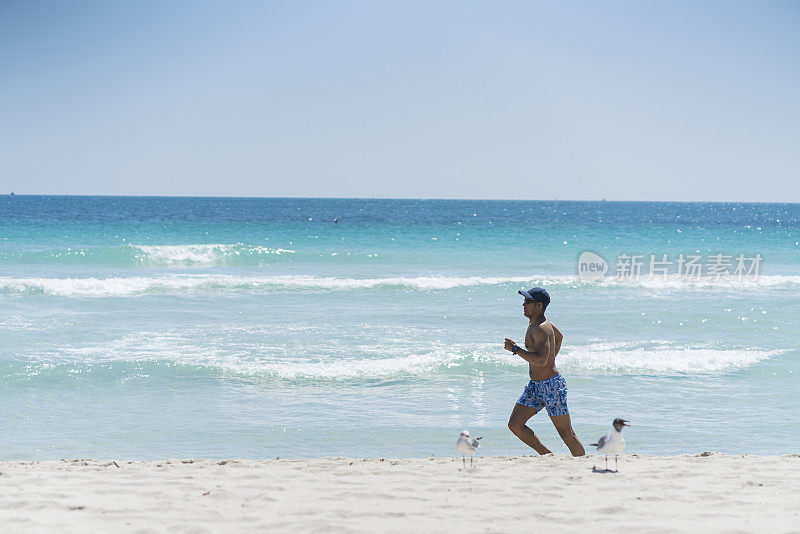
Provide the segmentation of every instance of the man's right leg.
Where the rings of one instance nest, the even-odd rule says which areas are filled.
[[[508,422],[508,428],[522,441],[531,447],[537,452],[543,455],[552,452],[543,445],[533,431],[525,424],[531,417],[537,413],[536,409],[520,404],[515,404],[513,411]]]

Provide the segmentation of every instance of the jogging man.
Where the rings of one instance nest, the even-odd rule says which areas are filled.
[[[555,359],[560,350],[563,338],[562,333],[543,315],[550,301],[549,293],[541,287],[535,287],[527,291],[518,291],[524,297],[523,312],[530,322],[525,337],[525,350],[509,338],[505,339],[505,348],[528,362],[530,381],[514,407],[508,423],[509,429],[522,441],[543,455],[551,452],[525,423],[544,407],[559,434],[573,456],[581,456],[585,454],[585,450],[572,428],[567,402],[567,385],[555,366]]]

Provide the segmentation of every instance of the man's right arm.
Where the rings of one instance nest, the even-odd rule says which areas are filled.
[[[563,338],[563,335],[553,323],[553,327],[555,339],[555,349],[554,356],[558,355],[560,350]]]

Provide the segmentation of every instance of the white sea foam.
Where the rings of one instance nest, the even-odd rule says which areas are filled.
[[[361,279],[349,278],[318,277],[302,275],[252,276],[220,275],[180,275],[97,278],[16,278],[0,277],[0,292],[44,294],[68,297],[107,297],[140,295],[150,293],[213,290],[249,290],[290,289],[326,289],[331,290],[366,289],[380,287],[397,287],[420,290],[451,289],[456,287],[528,282],[530,278],[518,277],[415,277],[369,278]]]
[[[415,375],[428,374],[441,367],[445,367],[467,358],[474,357],[474,355],[460,355],[451,349],[442,347],[425,353],[392,357],[370,358],[345,358],[322,362],[275,362],[249,366],[248,372],[252,374],[262,374],[287,379],[309,378],[326,379],[379,379],[402,375]],[[239,370],[235,368],[229,370]]]
[[[257,342],[253,338],[246,342],[218,334],[203,334],[200,329],[192,332],[130,334],[108,342],[67,347],[48,353],[37,352],[33,359],[39,364],[103,365],[121,362],[142,364],[146,369],[149,365],[192,366],[223,375],[256,378],[350,380],[482,373],[487,372],[518,372],[523,379],[527,373],[526,364],[494,343],[467,343],[433,344],[421,339],[381,346],[377,343],[334,344],[316,349],[313,357],[304,356],[294,347]],[[714,374],[748,368],[762,361],[783,354],[787,350],[693,344],[685,345],[667,341],[601,342],[582,343],[565,349],[558,357],[557,364],[560,370],[569,376]]]
[[[270,255],[293,254],[295,250],[254,246],[238,243],[236,244],[198,244],[176,245],[129,245],[136,253],[136,259],[143,264],[148,265],[179,266],[193,265],[206,266],[224,264],[242,257],[256,257],[264,255]]]
[[[24,278],[0,277],[0,292],[11,293],[43,294],[66,297],[113,297],[193,291],[259,291],[279,289],[313,290],[317,289],[336,290],[349,290],[383,288],[403,288],[411,290],[446,290],[461,287],[472,287],[488,285],[515,284],[522,286],[541,285],[548,287],[573,287],[587,289],[594,287],[606,287],[660,290],[688,289],[693,290],[733,290],[756,287],[766,289],[800,287],[800,276],[770,275],[747,281],[719,280],[700,283],[669,280],[665,282],[629,283],[624,281],[580,282],[572,276],[520,277],[484,277],[478,276],[456,277],[398,277],[376,278],[343,278],[300,275],[249,276],[205,274],[201,275],[178,274],[174,275],[97,278]]]
[[[559,370],[581,374],[649,374],[710,373],[725,372],[749,367],[763,360],[785,353],[785,350],[768,350],[752,347],[717,347],[705,345],[683,345],[665,341],[651,341],[647,342],[601,342],[581,345],[565,349],[558,357]]]
[[[294,254],[295,250],[237,243],[231,244],[216,244],[152,245],[101,246],[57,248],[49,250],[36,250],[0,252],[0,263],[11,262],[57,264],[106,264],[128,266],[168,267],[201,267],[239,265],[256,265],[265,263],[276,256]]]
[[[466,360],[474,361],[481,358],[478,349],[449,345],[423,349],[419,347],[377,349],[372,346],[356,346],[346,349],[339,347],[317,349],[318,356],[311,360],[295,356],[287,357],[286,347],[235,343],[220,340],[204,345],[197,344],[198,334],[130,334],[113,341],[97,344],[62,348],[50,353],[37,353],[36,360],[38,365],[67,364],[72,365],[81,364],[90,365],[111,364],[115,362],[140,363],[167,362],[171,365],[194,366],[235,376],[293,379],[306,378],[343,380],[350,379],[377,379],[400,375],[418,375],[431,372],[438,368],[457,365]],[[359,354],[358,358],[347,354]],[[341,350],[346,354],[341,354],[336,351]]]

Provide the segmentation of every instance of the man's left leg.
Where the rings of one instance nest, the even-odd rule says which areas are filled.
[[[569,449],[573,456],[582,456],[586,454],[583,446],[577,437],[571,425],[570,414],[558,415],[550,416],[551,420],[560,436]]]

